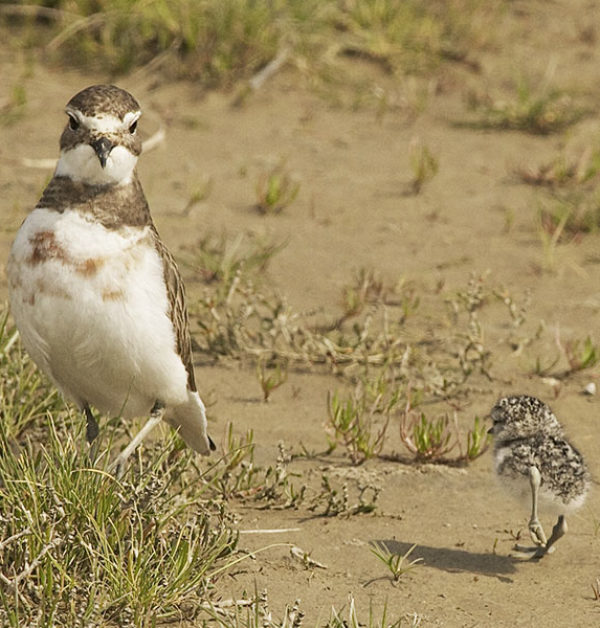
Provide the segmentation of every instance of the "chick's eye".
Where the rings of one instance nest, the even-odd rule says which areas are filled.
[[[69,116],[69,125],[70,129],[74,131],[78,129],[80,125],[80,124],[76,118],[72,116]]]
[[[136,132],[137,126],[137,120],[130,125],[129,130],[130,133],[133,134]]]

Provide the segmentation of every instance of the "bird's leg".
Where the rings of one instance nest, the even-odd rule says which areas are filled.
[[[109,469],[118,477],[122,476],[124,469],[124,465],[128,458],[135,450],[143,440],[162,419],[164,414],[165,408],[164,404],[157,400],[150,413],[150,417],[146,423],[129,444],[119,455]]]
[[[87,423],[86,428],[86,437],[89,447],[89,457],[92,464],[94,464],[97,458],[99,443],[97,439],[99,432],[98,424],[88,404],[85,404],[83,408]]]
[[[524,547],[517,544],[514,548],[516,551],[516,556],[522,558],[531,558],[540,557],[548,551],[546,547],[546,537],[542,526],[538,518],[538,494],[541,483],[541,476],[536,466],[529,466],[529,478],[531,490],[532,502],[532,508],[531,515],[528,526],[530,535],[535,545],[534,547]]]
[[[557,522],[554,526],[550,537],[544,546],[538,548],[533,557],[534,558],[542,558],[546,553],[550,553],[554,551],[554,544],[567,533],[568,527],[564,515],[559,515]]]
[[[84,404],[84,411],[87,423],[86,432],[86,436],[87,442],[91,445],[93,441],[97,438],[99,431],[98,425],[88,404]]]
[[[546,546],[546,537],[543,529],[538,517],[538,493],[541,482],[541,477],[539,471],[534,465],[529,468],[529,477],[532,495],[532,508],[531,517],[529,523],[529,533],[534,543],[539,546]]]

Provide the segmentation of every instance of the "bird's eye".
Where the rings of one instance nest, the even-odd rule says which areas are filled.
[[[132,134],[135,134],[137,127],[137,123],[138,121],[136,120],[131,124],[129,128],[129,132]]]
[[[80,124],[78,120],[73,116],[69,115],[69,126],[71,130],[76,131],[80,126]]]

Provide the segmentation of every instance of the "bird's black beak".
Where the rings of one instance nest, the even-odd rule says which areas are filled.
[[[92,142],[91,145],[97,155],[103,169],[106,165],[107,159],[110,153],[114,146],[112,142],[108,138],[102,137]]]
[[[487,432],[487,434],[492,435],[494,434],[494,426],[492,426]]]

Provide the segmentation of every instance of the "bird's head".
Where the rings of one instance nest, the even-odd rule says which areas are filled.
[[[141,112],[139,104],[129,92],[112,85],[94,85],[79,92],[70,100],[65,109],[68,119],[60,140],[61,152],[55,175],[92,185],[116,185],[130,182],[138,157],[141,152],[141,142],[137,133],[137,125]]]
[[[493,425],[489,432],[494,435],[495,443],[500,443],[522,438],[530,438],[541,432],[561,436],[562,428],[556,417],[548,405],[535,397],[527,395],[514,395],[502,398],[495,404],[490,413]]]

